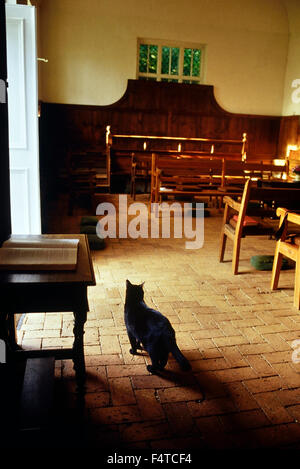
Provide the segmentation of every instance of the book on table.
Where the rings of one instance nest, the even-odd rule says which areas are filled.
[[[0,249],[0,270],[75,270],[77,263],[77,255],[79,239],[53,238],[48,238],[41,235],[12,235],[8,240],[3,243]]]

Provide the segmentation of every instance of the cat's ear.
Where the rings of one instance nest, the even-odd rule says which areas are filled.
[[[126,286],[132,286],[131,282],[127,279],[126,282]]]
[[[140,286],[143,287],[145,283],[145,281],[143,282],[142,283]]]

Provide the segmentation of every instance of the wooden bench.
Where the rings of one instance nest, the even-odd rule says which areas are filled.
[[[223,187],[235,185],[245,186],[244,185],[247,179],[269,181],[276,180],[281,182],[288,172],[286,161],[283,165],[279,166],[261,161],[245,162],[247,161],[238,161],[223,159],[222,184]]]
[[[153,154],[152,163],[151,202],[159,202],[160,198],[162,194],[183,195],[194,195],[205,194],[205,196],[223,196],[216,189],[221,182],[222,166],[222,159],[206,158],[165,158],[161,157],[157,160],[157,155]]]
[[[245,185],[240,203],[228,196],[224,197],[225,206],[221,233],[219,261],[223,263],[227,238],[233,242],[232,270],[233,274],[237,274],[238,270],[241,242],[242,238],[250,235],[255,236],[266,235],[271,236],[277,229],[277,225],[271,222],[270,217],[276,216],[276,207],[283,206],[290,208],[300,208],[300,188],[289,188],[261,188],[249,179]],[[246,216],[252,217],[247,224]],[[235,213],[236,220],[232,219]],[[252,224],[252,218],[256,224]]]
[[[20,400],[19,419],[18,427],[22,435],[23,445],[25,439],[30,445],[30,440],[38,438],[43,438],[45,432],[49,431],[52,423],[51,418],[53,401],[54,387],[54,367],[55,361],[54,357],[44,357],[42,358],[33,358],[27,359],[23,383]]]
[[[181,137],[162,135],[147,135],[123,134],[111,133],[111,128],[109,124],[106,128],[106,154],[111,163],[112,173],[126,173],[126,166],[128,175],[131,171],[131,159],[132,153],[142,153],[150,155],[154,153],[164,156],[178,156],[226,158],[240,160],[246,158],[247,142],[247,136],[245,132],[240,139],[226,139],[195,137]]]
[[[176,195],[189,195],[194,196],[205,195],[210,197],[215,196],[221,206],[224,195],[233,195],[242,194],[245,182],[250,179],[272,180],[273,171],[277,169],[276,180],[279,181],[278,173],[282,177],[285,168],[262,163],[263,162],[250,163],[222,158],[184,157],[169,157],[153,154],[152,159],[152,165],[151,202],[158,202],[163,194]]]

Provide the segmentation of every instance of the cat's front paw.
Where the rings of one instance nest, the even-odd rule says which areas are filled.
[[[155,374],[157,374],[157,370],[151,365],[147,365],[147,369],[150,373]]]
[[[137,354],[137,350],[135,348],[135,350],[131,348],[129,351],[131,354],[136,355]]]

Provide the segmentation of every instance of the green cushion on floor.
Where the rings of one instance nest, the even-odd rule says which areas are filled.
[[[88,240],[90,249],[93,250],[100,250],[105,248],[105,241],[97,235],[96,230],[96,226],[99,220],[98,217],[92,216],[85,216],[81,218],[80,229],[80,233],[88,235],[87,236]]]
[[[80,225],[83,226],[89,225],[90,226],[96,226],[99,220],[99,218],[95,216],[83,216],[81,219]]]
[[[251,257],[250,264],[257,270],[272,270],[273,265],[274,257],[273,255],[258,255]],[[288,269],[290,266],[288,261],[286,258],[282,258],[282,265],[281,270]]]
[[[87,234],[90,250],[101,250],[105,248],[105,240],[98,237],[97,234]]]
[[[80,233],[87,234],[96,234],[96,225],[90,226],[92,225],[81,225],[80,228]]]

